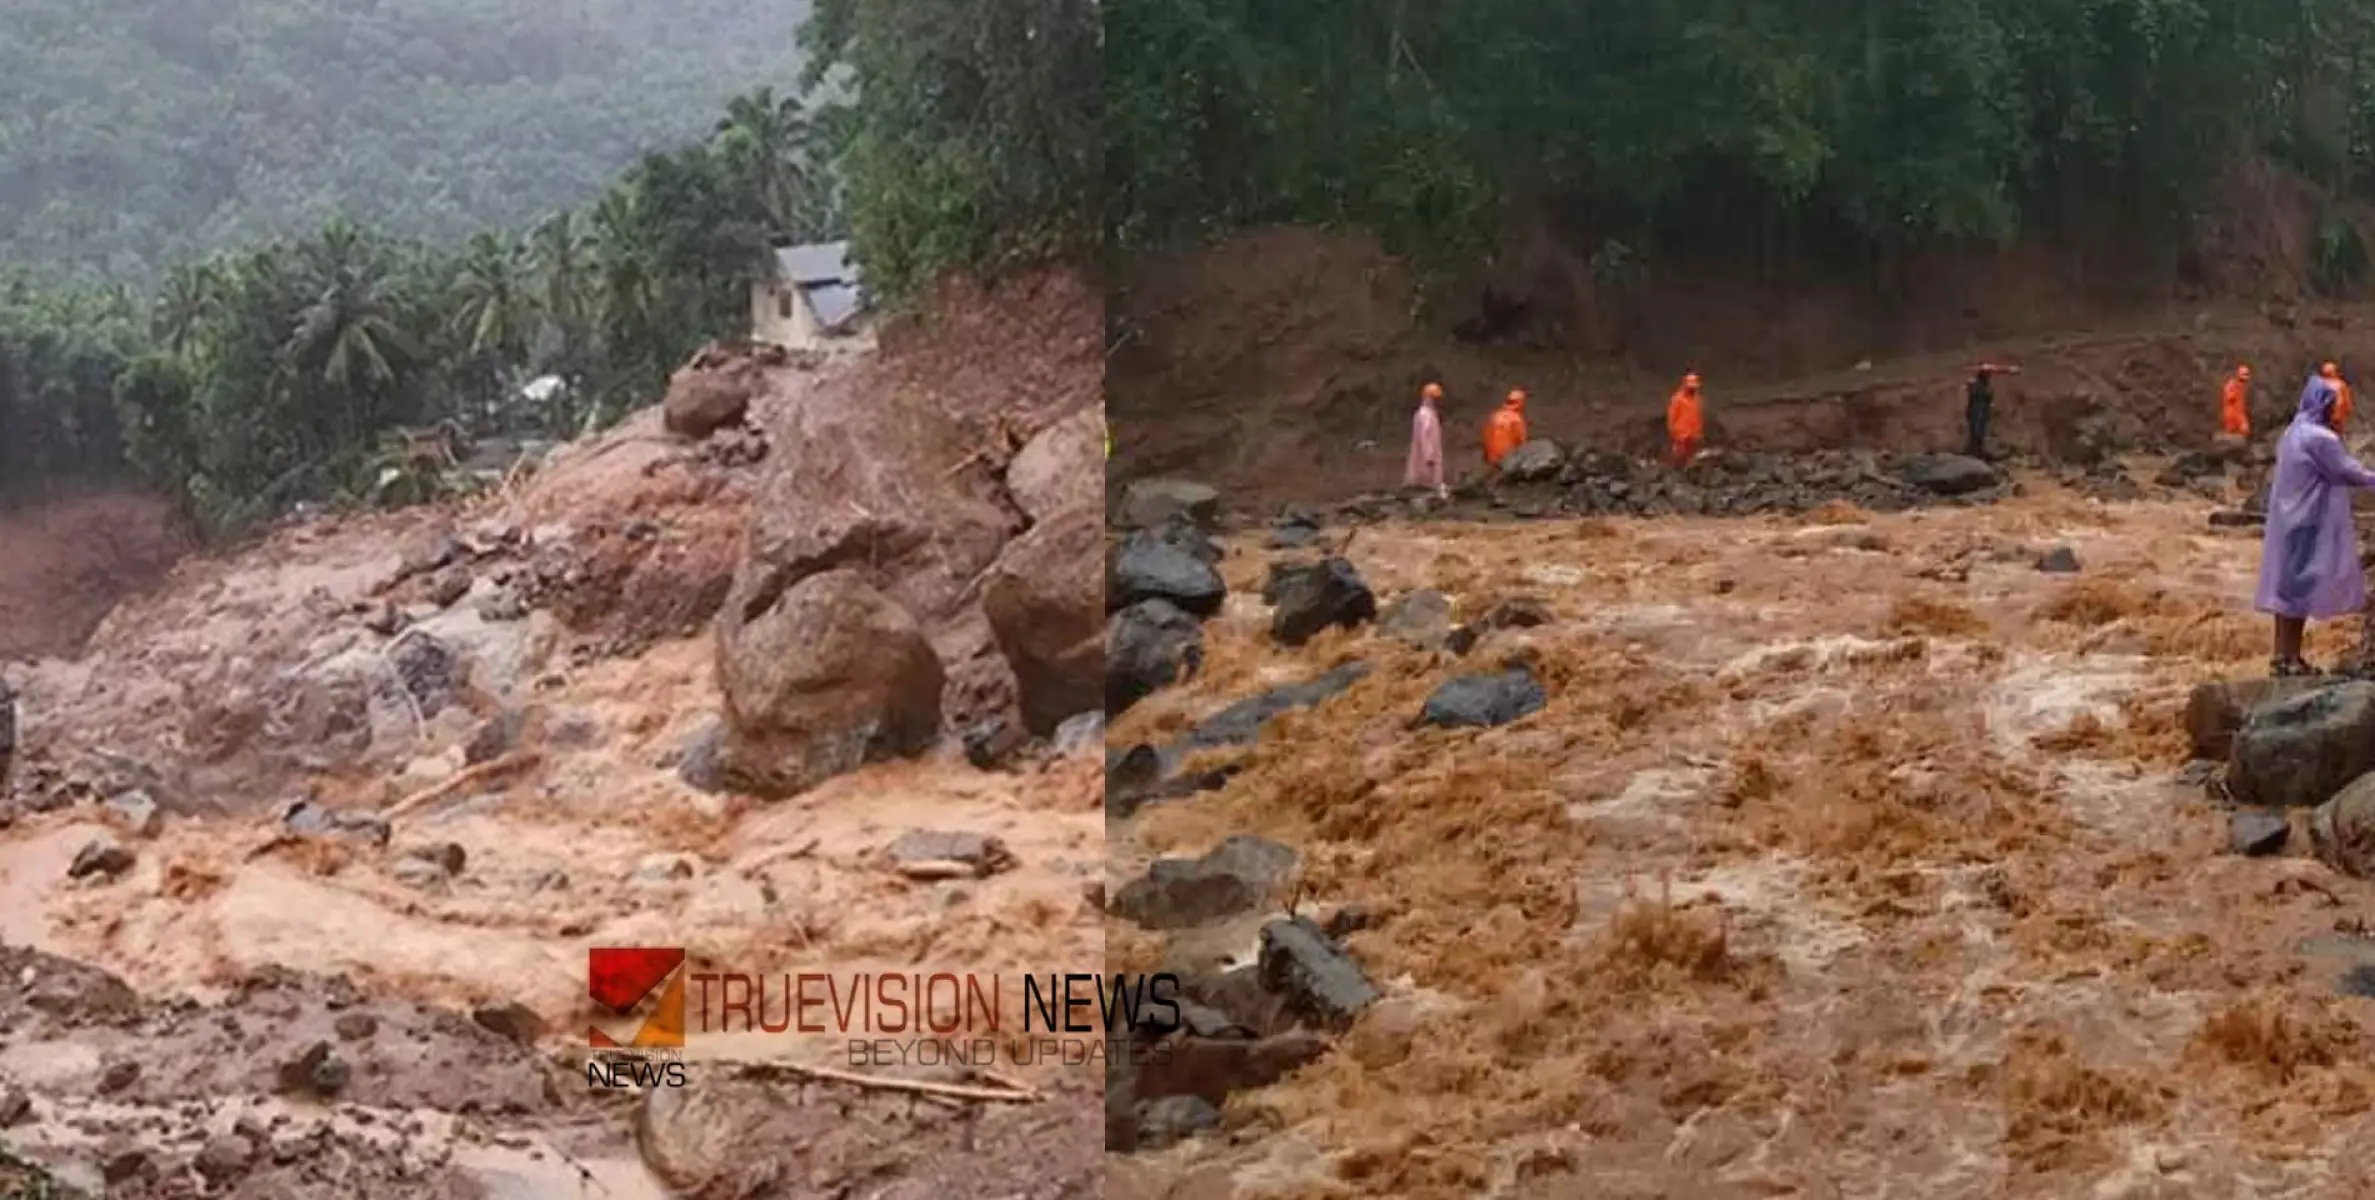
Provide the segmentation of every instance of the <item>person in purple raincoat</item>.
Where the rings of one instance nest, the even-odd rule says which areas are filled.
[[[2269,493],[2262,563],[2256,598],[2257,610],[2273,615],[2275,626],[2274,672],[2280,676],[2313,674],[2302,657],[2305,626],[2308,619],[2331,619],[2361,612],[2368,598],[2348,489],[2375,488],[2375,475],[2349,454],[2336,430],[2338,391],[2329,380],[2312,377],[2303,391],[2295,418],[2281,437]]]

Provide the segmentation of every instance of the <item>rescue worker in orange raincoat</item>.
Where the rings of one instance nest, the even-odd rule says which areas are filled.
[[[1507,455],[1528,440],[1527,426],[1524,414],[1526,394],[1522,389],[1511,391],[1504,403],[1487,422],[1483,437],[1484,458],[1488,467],[1497,469]]]
[[[2338,430],[2345,425],[2352,411],[2354,397],[2352,389],[2333,361],[2322,363],[2319,376],[2333,384],[2337,398],[2332,410],[2332,425]]]
[[[2250,431],[2248,405],[2249,389],[2252,376],[2250,366],[2240,364],[2224,385],[2221,402],[2221,432],[2230,437],[2248,438]]]
[[[1697,454],[1704,441],[1704,421],[1700,378],[1695,372],[1684,375],[1680,388],[1670,398],[1666,420],[1670,440],[1673,465],[1679,468],[1688,465]]]

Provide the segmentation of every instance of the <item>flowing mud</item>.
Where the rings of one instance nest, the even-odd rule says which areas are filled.
[[[1346,550],[1384,606],[1415,588],[1443,589],[1462,622],[1509,598],[1540,600],[1555,620],[1487,635],[1466,659],[1409,647],[1366,625],[1284,651],[1269,640],[1259,536],[1228,541],[1229,607],[1207,627],[1204,672],[1117,720],[1113,743],[1164,742],[1228,702],[1356,660],[1374,668],[1334,700],[1280,717],[1220,791],[1153,803],[1113,828],[1112,883],[1140,875],[1150,855],[1199,855],[1225,836],[1255,832],[1302,852],[1294,899],[1307,911],[1358,906],[1370,920],[1344,942],[1384,994],[1321,1059],[1281,1082],[1230,1096],[1219,1129],[1171,1149],[1114,1159],[1109,1196],[2026,1197],[2343,1196],[2371,1194],[2369,1002],[2342,994],[2339,978],[2375,953],[2365,933],[2375,890],[2308,859],[2303,836],[2280,858],[2230,855],[2224,812],[2180,777],[2188,747],[2180,716],[2193,683],[2266,670],[2266,628],[2248,609],[2258,538],[2210,528],[2203,500],[2111,505],[2029,478],[2021,495],[1992,506],[1874,516],[1836,505],[1810,517],[1391,524],[1361,527]],[[1549,693],[1544,710],[1494,730],[1414,728],[1422,703],[1445,678],[1527,658]],[[1188,945],[1108,917],[1109,965],[1147,970]],[[2327,662],[2355,652],[2355,631],[2315,630],[2312,649]],[[2040,555],[2060,545],[2076,552],[2077,574],[2040,571]]]

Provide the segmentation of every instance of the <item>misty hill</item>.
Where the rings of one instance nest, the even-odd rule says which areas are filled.
[[[594,196],[643,150],[664,148],[709,129],[727,97],[763,84],[790,85],[799,60],[795,34],[810,0],[573,0],[16,0],[0,9],[0,262],[138,279],[200,252],[316,225],[337,209],[393,233],[445,239],[525,221]]]

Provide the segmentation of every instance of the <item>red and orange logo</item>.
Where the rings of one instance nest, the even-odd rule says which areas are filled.
[[[589,1044],[594,1047],[674,1048],[685,1044],[685,951],[681,948],[595,948],[588,951],[588,990],[592,1000],[621,1017],[630,1016],[665,982],[656,1005],[628,1042],[622,1043],[600,1029],[589,1026]]]

